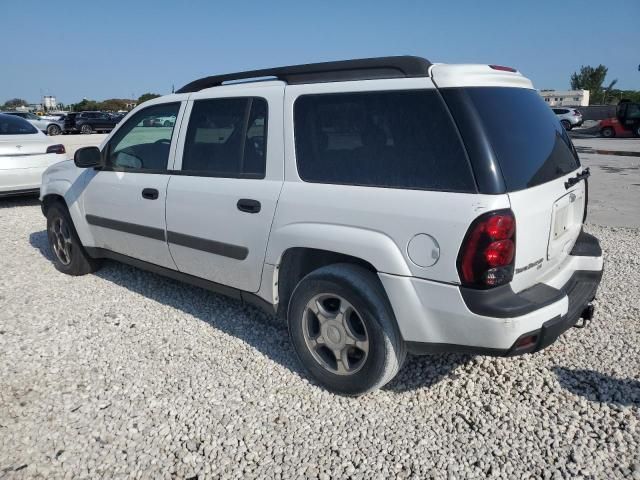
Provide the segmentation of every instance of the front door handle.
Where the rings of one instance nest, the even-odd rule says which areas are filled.
[[[159,192],[157,189],[153,188],[146,188],[142,190],[142,197],[146,199],[153,200],[157,199],[159,196]]]
[[[237,203],[237,208],[241,211],[249,213],[258,213],[261,209],[261,205],[259,201],[251,199],[240,199]]]

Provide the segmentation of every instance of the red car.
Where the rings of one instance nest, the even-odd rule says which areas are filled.
[[[629,102],[621,102],[617,107],[616,117],[610,118],[600,121],[599,126],[601,136],[607,138],[633,136],[640,137],[640,104]]]

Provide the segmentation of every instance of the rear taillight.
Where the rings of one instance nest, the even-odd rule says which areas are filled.
[[[55,144],[57,145],[52,145],[48,147],[47,146],[46,153],[64,154],[66,151],[64,145],[60,144]]]
[[[491,288],[508,283],[513,279],[515,258],[515,237],[516,223],[512,210],[499,210],[482,215],[475,220],[470,227],[464,239],[458,256],[457,267],[463,285],[474,288]]]

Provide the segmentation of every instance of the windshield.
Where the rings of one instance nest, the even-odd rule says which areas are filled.
[[[508,191],[522,190],[554,180],[575,170],[580,164],[570,139],[553,112],[535,90],[506,87],[476,87],[465,89],[482,122],[482,124],[500,167]]]
[[[37,129],[28,122],[20,117],[9,115],[0,115],[0,135],[10,135],[33,134],[37,133]]]

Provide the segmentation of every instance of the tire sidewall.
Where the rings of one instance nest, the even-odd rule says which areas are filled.
[[[86,261],[82,251],[83,247],[80,241],[69,213],[66,208],[57,203],[50,207],[47,213],[47,237],[50,250],[55,268],[61,272],[72,275],[77,275],[81,273],[86,269],[85,265]],[[52,247],[51,228],[51,223],[60,216],[66,222],[70,232],[72,242],[71,261],[68,265],[63,264],[59,259]]]
[[[393,326],[394,319],[390,315],[389,308],[382,299],[376,298],[374,293],[356,287],[345,278],[328,273],[317,275],[309,275],[299,283],[292,296],[288,314],[289,333],[297,355],[306,370],[321,383],[334,392],[349,395],[359,395],[376,388],[388,381],[389,363],[389,355],[396,355],[393,343],[387,335],[381,324],[385,325],[387,329]],[[366,327],[369,340],[369,351],[365,363],[359,371],[351,375],[338,375],[330,372],[320,365],[308,349],[303,334],[302,317],[308,301],[319,293],[337,294],[350,302],[357,311]]]

